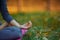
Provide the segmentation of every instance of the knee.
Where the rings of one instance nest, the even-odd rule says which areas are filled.
[[[20,37],[21,35],[22,37],[22,32],[20,28],[14,26],[6,28],[6,30],[10,30],[11,32],[16,33],[16,35]]]
[[[22,36],[22,32],[21,29],[17,28],[18,27],[14,27],[13,26],[12,31],[15,31],[17,36],[20,37]]]
[[[15,26],[10,26],[12,27],[8,27],[7,29],[13,31],[19,31],[20,33],[21,29]]]

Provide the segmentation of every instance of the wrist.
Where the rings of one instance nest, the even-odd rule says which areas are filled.
[[[11,25],[19,27],[21,26],[17,21],[13,19],[10,23]]]

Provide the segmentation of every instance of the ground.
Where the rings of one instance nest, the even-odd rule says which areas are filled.
[[[44,37],[48,39],[49,40],[59,40],[60,38],[59,39],[60,35],[60,24],[59,26],[60,22],[60,14],[59,16],[60,12],[53,12],[57,14],[52,16],[49,12],[31,12],[33,13],[28,12],[28,13],[21,12],[17,14],[11,14],[15,20],[16,19],[19,23],[24,24],[26,22],[30,21],[31,20],[33,24],[32,27],[33,28],[30,28],[26,34],[25,36],[24,34],[23,40],[44,40],[42,38]],[[4,22],[0,16],[1,19],[0,20]]]

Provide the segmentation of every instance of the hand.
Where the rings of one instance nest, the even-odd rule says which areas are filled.
[[[20,26],[25,29],[30,29],[28,28],[32,27],[32,22],[30,20],[29,22],[22,25]]]

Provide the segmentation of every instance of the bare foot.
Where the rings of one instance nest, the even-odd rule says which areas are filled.
[[[30,29],[28,28],[32,27],[32,22],[30,20],[29,22],[22,25],[22,28],[26,29]]]

